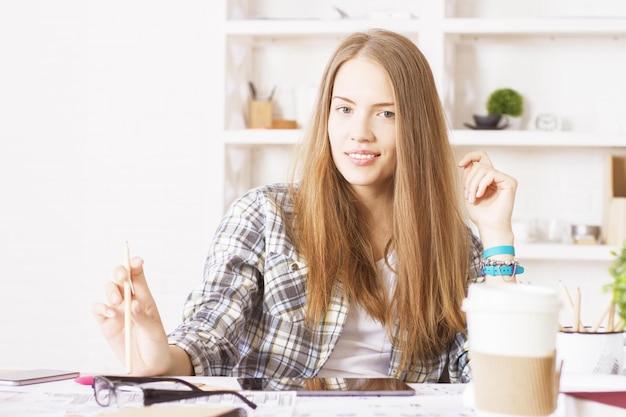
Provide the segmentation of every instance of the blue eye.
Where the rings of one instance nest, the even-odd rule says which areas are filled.
[[[390,111],[383,111],[382,113],[383,117],[387,118],[391,118],[395,117],[395,113]]]
[[[340,106],[342,107],[338,107],[337,110],[342,113],[349,113],[351,111],[348,107],[344,106]]]

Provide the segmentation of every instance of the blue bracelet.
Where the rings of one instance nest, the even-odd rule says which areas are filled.
[[[498,246],[489,248],[484,250],[483,253],[483,258],[487,258],[496,255],[506,254],[507,255],[511,255],[515,256],[515,251],[514,246],[506,245],[502,245],[504,246]]]
[[[511,265],[485,265],[483,268],[483,274],[493,276],[513,276],[521,274],[524,272],[524,268],[525,267],[513,264]]]

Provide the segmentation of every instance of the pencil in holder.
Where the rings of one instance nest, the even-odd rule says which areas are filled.
[[[273,112],[271,100],[251,100],[250,103],[250,111],[249,128],[272,128],[272,112]]]

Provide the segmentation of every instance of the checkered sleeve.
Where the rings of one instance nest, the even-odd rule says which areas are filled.
[[[470,273],[468,279],[468,285],[472,283],[478,283],[484,281],[484,276],[482,272],[481,265],[482,256],[483,248],[482,243],[475,234],[471,234],[470,262]]]
[[[451,345],[450,354],[450,367],[449,365],[450,381],[453,382],[466,383],[471,381],[471,376],[469,354],[469,348],[467,332],[459,332]],[[468,285],[475,283],[480,283],[484,281],[484,276],[481,270],[481,262],[483,247],[479,239],[473,234],[471,235],[472,243],[470,253],[470,273],[468,279]]]
[[[252,190],[233,203],[218,227],[207,258],[202,284],[190,293],[184,307],[183,321],[169,336],[170,344],[178,345],[186,351],[190,357],[196,375],[228,375],[239,359],[238,342],[245,327],[245,321],[256,299],[262,277],[258,267],[265,253],[264,232],[266,211],[261,200],[263,194]]]

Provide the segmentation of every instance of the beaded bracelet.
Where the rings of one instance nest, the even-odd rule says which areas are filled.
[[[483,275],[498,276],[513,276],[524,273],[524,267],[519,265],[518,260],[495,260],[483,258],[481,262],[482,269]]]

